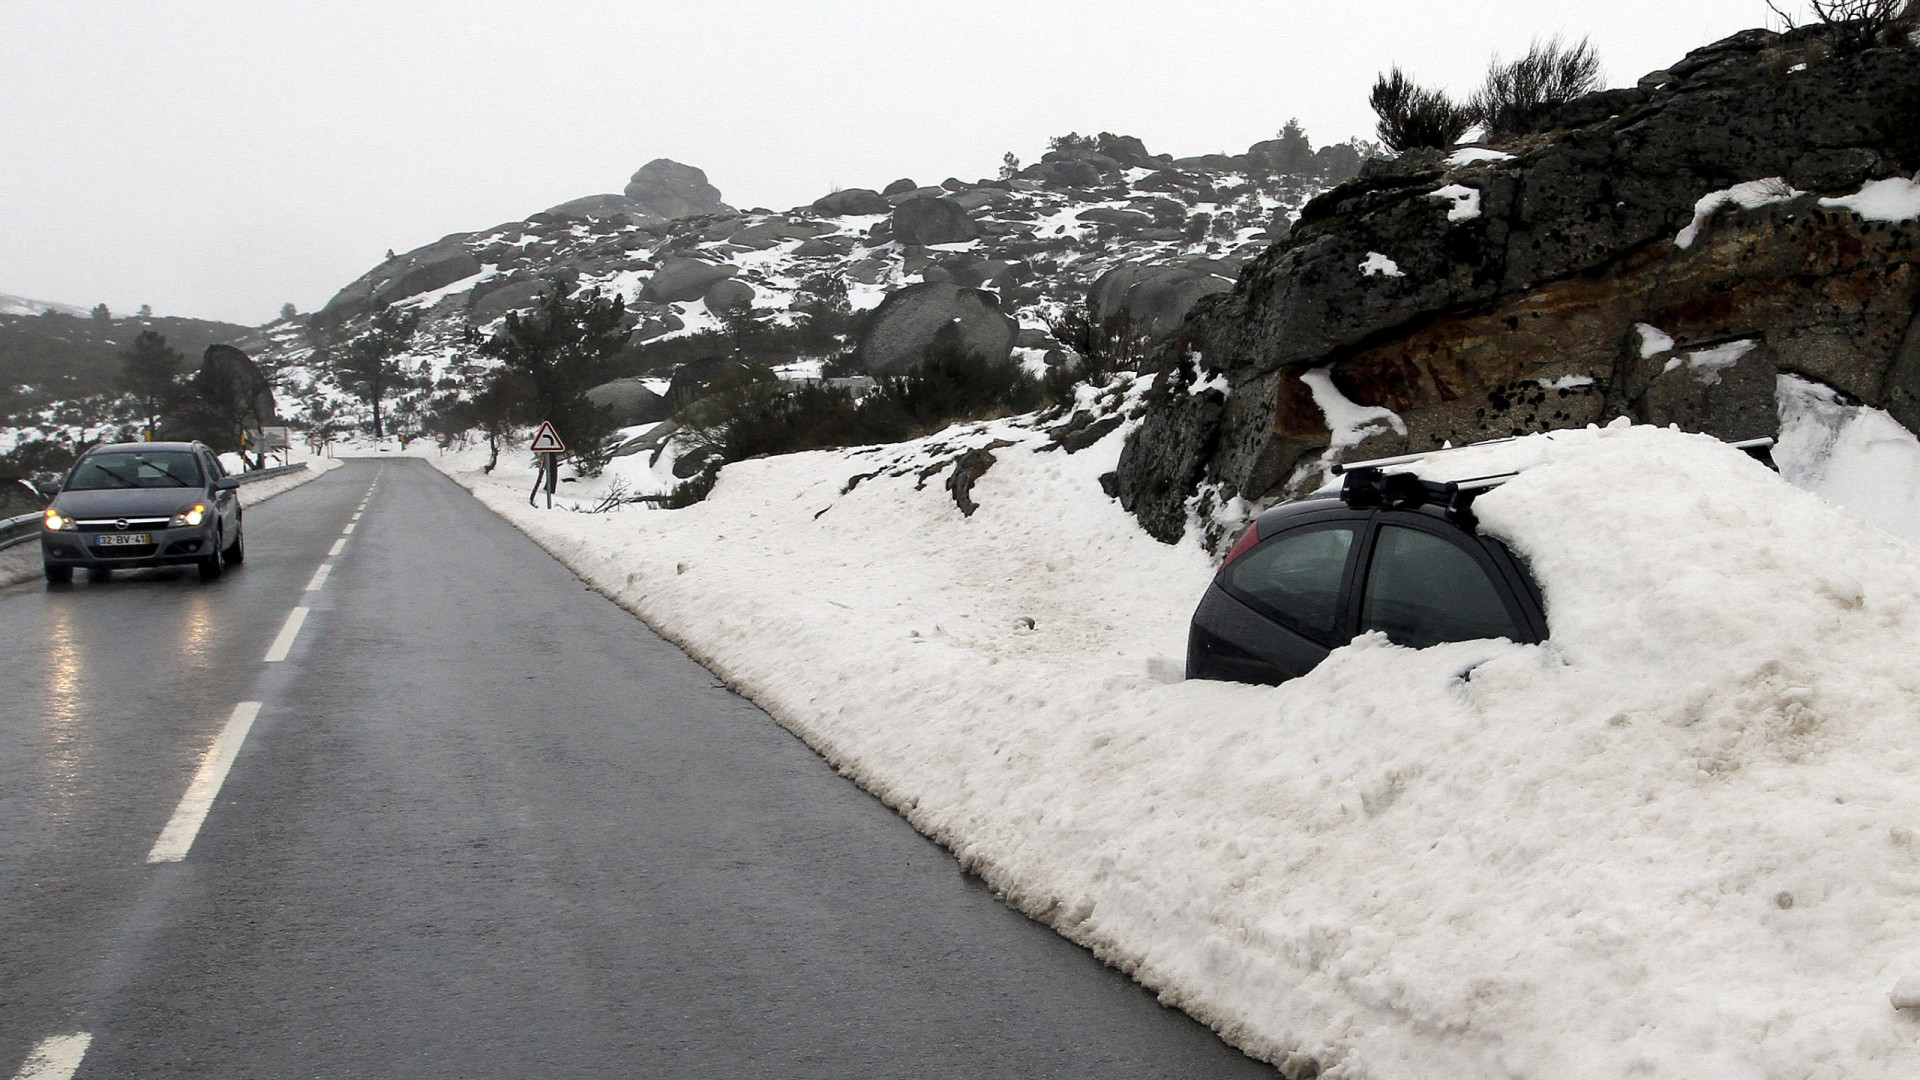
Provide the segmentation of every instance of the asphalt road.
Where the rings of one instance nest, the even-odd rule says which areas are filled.
[[[557,1077],[1227,1077],[1275,1075],[1055,934],[1003,906],[949,857],[669,644],[596,593],[422,462],[356,461],[247,514],[248,564],[205,586],[189,571],[153,571],[51,590],[37,583],[0,590],[0,1077],[30,1078]]]

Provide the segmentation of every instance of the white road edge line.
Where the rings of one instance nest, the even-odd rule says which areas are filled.
[[[286,659],[309,612],[307,606],[293,608],[279,633],[271,644],[264,658],[264,662],[280,662]]]
[[[330,548],[329,556],[338,556],[343,551],[347,541],[344,539],[340,539]]]
[[[331,563],[324,563],[318,568],[304,591],[310,592],[317,591],[323,587],[331,569]]]
[[[261,708],[261,702],[242,702],[237,705],[224,728],[206,752],[193,779],[175,811],[148,854],[147,863],[176,862],[184,859],[225,779],[236,756]]]
[[[90,1044],[92,1033],[82,1032],[49,1037],[37,1044],[29,1054],[14,1080],[69,1080],[77,1070]]]

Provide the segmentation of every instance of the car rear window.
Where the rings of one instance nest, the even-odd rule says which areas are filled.
[[[1300,529],[1282,534],[1251,549],[1228,568],[1227,582],[1286,626],[1322,644],[1331,644],[1338,630],[1340,588],[1356,531],[1350,524]]]
[[[113,452],[88,455],[77,466],[65,489],[70,490],[88,490],[181,487],[200,487],[203,483],[201,470],[192,451],[152,451],[148,452]]]
[[[1484,570],[1467,551],[1443,538],[1421,530],[1383,524],[1376,541],[1367,579],[1362,614],[1362,630],[1381,630],[1395,643],[1415,649],[1444,642],[1494,638],[1522,639],[1498,591]]]

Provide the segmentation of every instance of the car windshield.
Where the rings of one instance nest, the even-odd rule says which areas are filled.
[[[200,469],[191,451],[167,451],[99,453],[87,456],[79,463],[65,488],[69,490],[90,490],[144,488],[197,487],[202,483]]]

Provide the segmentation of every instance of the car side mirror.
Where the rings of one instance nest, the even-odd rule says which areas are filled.
[[[229,491],[237,489],[240,485],[238,479],[233,477],[224,477],[214,480],[213,489],[217,491]]]
[[[59,481],[44,481],[34,484],[35,489],[45,498],[51,499],[59,493],[62,485]]]

